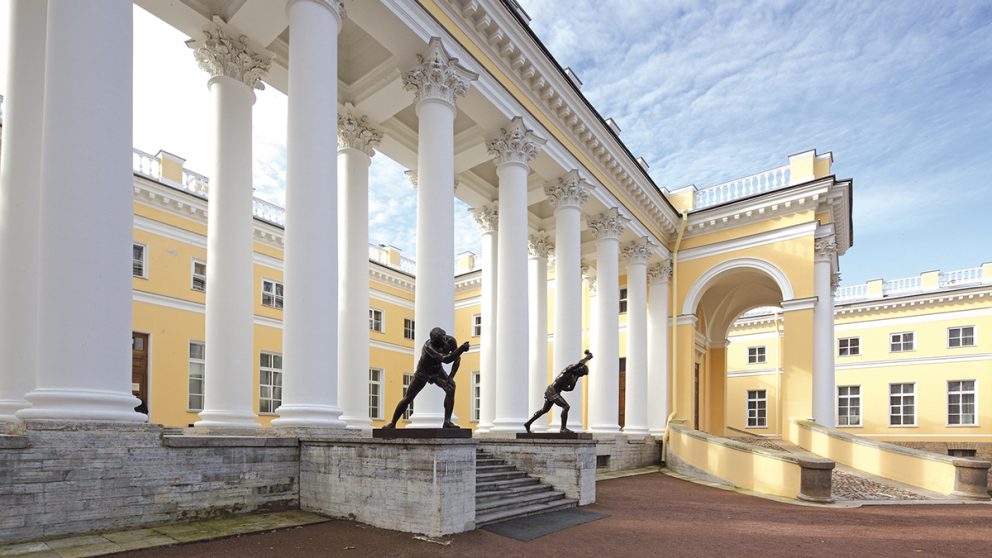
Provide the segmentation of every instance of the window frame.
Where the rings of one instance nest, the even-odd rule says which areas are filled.
[[[971,379],[955,380],[947,380],[947,396],[946,400],[947,406],[947,422],[945,426],[951,428],[957,428],[961,427],[972,428],[979,426],[979,398],[978,381],[976,377]],[[950,411],[951,399],[952,393],[950,383],[955,382],[961,383],[966,382],[972,382],[972,388],[969,392],[961,390],[955,393],[960,396],[970,393],[973,397],[973,411],[972,415],[973,419],[973,423],[964,423],[952,424],[950,419],[951,415]],[[964,414],[959,411],[960,417]],[[959,401],[959,409],[962,404]]]
[[[472,315],[472,337],[480,337],[482,332],[482,318],[481,313],[476,313]]]
[[[863,428],[864,424],[863,417],[863,398],[862,385],[858,384],[853,384],[849,385],[836,385],[836,406],[835,423],[838,428]],[[847,408],[851,410],[850,399],[856,396],[858,400],[857,409],[858,422],[855,424],[841,424],[840,416],[841,400],[842,396],[848,400]],[[855,396],[851,394],[843,395],[839,392],[843,388],[857,388],[858,394]],[[851,415],[848,411],[848,420]]]
[[[191,279],[190,285],[190,289],[197,292],[205,293],[207,286],[207,265],[206,261],[195,257],[191,259],[190,275]],[[196,267],[197,264],[201,264],[204,268],[204,272],[202,275],[203,288],[201,289],[196,287],[196,278],[197,280]]]
[[[369,331],[385,334],[385,314],[383,309],[373,307],[369,307]],[[374,328],[375,320],[374,315],[375,311],[379,313],[379,329]]]
[[[273,416],[277,415],[277,410],[282,404],[282,379],[284,372],[282,365],[282,354],[270,351],[259,351],[259,403],[258,407],[260,416]],[[270,367],[263,366],[262,361],[262,356],[267,356],[272,357]],[[271,375],[269,384],[263,383],[262,377],[262,373],[268,371]],[[262,411],[262,400],[268,400],[270,403],[270,411]],[[269,397],[263,397],[262,392],[262,387],[269,387]],[[275,357],[279,357],[279,367],[275,368]],[[278,386],[279,391],[279,396],[277,399],[274,392]],[[276,374],[278,374],[278,385],[276,383]],[[278,400],[278,405],[274,404]]]
[[[415,340],[415,319],[404,317],[404,325],[403,338],[407,340]]]
[[[745,409],[745,429],[768,429],[768,404],[767,389],[746,390]],[[750,424],[752,419],[750,405],[753,400],[755,403],[755,413],[754,417],[755,425]],[[764,403],[764,408],[765,414],[763,418],[758,415],[758,411],[761,410],[759,403]],[[756,394],[762,392],[762,397],[752,399],[751,394]],[[764,423],[758,424],[759,420]]]
[[[411,373],[404,373],[402,379],[402,387],[401,398],[405,398],[409,386],[413,380],[414,375],[412,371]],[[414,403],[412,400],[402,415],[402,420],[408,421],[411,420],[414,409]]]
[[[480,371],[473,371],[471,375],[471,386],[470,399],[471,397],[470,421],[474,423],[480,422],[481,416],[481,375]]]
[[[889,343],[890,353],[898,353],[915,352],[915,331],[905,331],[901,332],[889,333],[890,338]],[[893,350],[893,346],[894,342],[893,339],[896,335],[900,336],[900,350]],[[912,336],[911,345],[909,349],[905,349],[905,338],[906,334]]]
[[[368,406],[369,418],[373,420],[384,420],[384,408],[385,370],[381,368],[369,366],[368,391]],[[376,400],[375,414],[372,413],[373,409],[372,402],[374,396]],[[373,394],[373,387],[375,385],[377,393]],[[378,376],[374,380],[373,376]]]
[[[767,364],[767,346],[763,345],[764,346],[753,346],[747,348],[748,354],[747,358],[748,360],[748,365],[759,364]],[[755,349],[755,360],[752,361],[752,356],[751,351]],[[760,349],[760,359],[758,359],[759,354],[758,350]]]
[[[132,256],[133,264],[137,261],[133,257],[133,251],[136,246],[141,248],[141,275],[135,275],[133,271],[134,267],[132,264],[132,277],[134,278],[149,279],[148,264],[148,249],[147,244],[132,241]]]
[[[892,382],[888,384],[889,388],[887,393],[888,425],[889,428],[895,428],[918,427],[918,415],[917,410],[919,403],[916,387],[916,382]],[[901,424],[892,424],[892,406],[891,397],[893,397],[892,386],[896,385],[906,386],[907,385],[912,386],[913,407],[912,424],[907,424],[904,422]],[[906,406],[904,402],[899,402],[900,412]],[[907,395],[906,393],[897,394],[902,398]],[[904,418],[905,414],[901,412],[899,416]]]
[[[261,306],[278,310],[284,310],[284,301],[285,291],[284,282],[264,277],[261,280]],[[266,283],[272,284],[273,286],[271,294],[265,291]],[[272,297],[273,303],[271,304],[266,304],[265,300],[268,293]],[[277,294],[276,289],[277,287],[281,288],[283,294]]]
[[[861,336],[855,336],[853,337],[843,337],[837,339],[837,357],[861,356],[860,347]],[[848,348],[847,346],[848,353],[843,355],[841,344],[842,340],[848,342]],[[857,352],[853,353],[850,352],[851,348],[851,341],[856,341]]]
[[[628,288],[625,286],[619,288],[619,307],[618,305],[619,314],[626,314],[628,311]]]
[[[965,326],[953,326],[947,328],[947,349],[970,348],[977,346],[977,328],[973,325],[967,325]],[[951,330],[959,330],[959,341],[964,339],[963,332],[964,329],[971,329],[971,343],[967,345],[963,344],[955,345],[957,346],[951,344]]]
[[[187,412],[194,413],[198,413],[202,412],[205,405],[205,374],[206,370],[205,361],[205,341],[190,339],[187,343]],[[200,391],[196,394],[201,400],[201,404],[200,408],[192,407],[190,399],[194,394],[192,390],[192,383],[193,377],[191,368],[193,364],[198,364],[202,366],[202,372],[199,379],[200,383]],[[192,355],[192,347],[194,344],[199,345],[202,351],[202,358],[194,359]]]

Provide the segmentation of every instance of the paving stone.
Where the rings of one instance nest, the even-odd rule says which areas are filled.
[[[50,548],[43,542],[31,542],[0,546],[0,557],[17,556],[19,557],[33,553],[46,552],[50,552]]]

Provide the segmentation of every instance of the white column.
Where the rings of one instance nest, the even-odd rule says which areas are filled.
[[[456,98],[466,93],[470,82],[479,77],[459,65],[457,59],[450,56],[444,48],[440,38],[432,37],[424,54],[418,56],[418,65],[403,74],[404,89],[414,91],[416,112],[419,120],[418,150],[415,315],[415,344],[414,367],[432,328],[441,326],[449,335],[454,333],[454,198],[453,194],[454,168],[453,124],[456,112]],[[443,391],[433,386],[428,386],[418,395],[410,427],[440,427],[443,419]]]
[[[626,379],[625,390],[625,421],[623,433],[633,435],[643,435],[648,433],[646,408],[648,395],[647,388],[647,260],[654,245],[650,240],[645,237],[627,244],[622,251],[627,260],[627,291],[628,295],[627,314]]]
[[[0,422],[16,421],[15,412],[28,406],[25,395],[35,387],[38,360],[38,326],[39,206],[41,170],[47,0],[12,0],[10,10],[7,69],[7,89],[4,101],[6,113],[2,129],[2,149],[0,153],[0,260],[5,268],[0,275],[0,306],[4,311],[0,318],[0,354],[5,355],[0,370]]]
[[[648,271],[649,292],[648,297],[647,344],[647,422],[650,435],[663,436],[669,411],[668,399],[669,339],[668,321],[669,281],[671,274],[671,264],[669,260],[652,266]]]
[[[139,402],[131,393],[131,246],[133,229],[132,124],[132,1],[116,0],[94,4],[83,2],[53,2],[48,6],[45,57],[44,121],[24,124],[42,127],[42,165],[39,223],[38,333],[57,344],[55,349],[38,351],[37,387],[24,397],[33,407],[21,409],[15,415],[22,419],[144,421],[147,417],[134,411]],[[29,119],[31,114],[15,115],[10,116]]]
[[[283,403],[277,410],[280,416],[271,423],[277,426],[343,427],[338,400],[338,292],[335,287],[338,283],[338,217],[337,158],[330,155],[337,141],[338,36],[345,16],[340,1],[296,0],[288,3],[289,28],[292,38],[289,55],[285,250],[285,297],[283,330],[284,374]]]
[[[558,374],[566,367],[582,358],[582,284],[580,254],[581,245],[580,228],[581,207],[588,197],[589,184],[582,180],[577,171],[573,170],[545,186],[545,193],[554,210],[555,220],[555,284],[553,366],[553,374]],[[583,430],[582,382],[588,382],[588,377],[581,381],[574,391],[565,393],[564,397],[570,406],[571,430],[578,432]],[[557,408],[553,408],[552,427],[560,429],[560,417]]]
[[[529,301],[528,326],[530,341],[529,350],[530,362],[529,369],[528,412],[532,414],[543,407],[544,401],[544,392],[549,382],[548,373],[547,332],[547,291],[548,281],[547,277],[548,255],[553,252],[554,246],[549,236],[541,230],[540,232],[529,236],[529,246],[528,277],[529,281],[528,296]],[[542,417],[531,426],[533,431],[539,432],[548,430],[548,417]]]
[[[527,262],[528,245],[527,192],[528,163],[535,157],[545,141],[535,136],[524,124],[522,118],[514,117],[507,128],[502,129],[497,137],[486,143],[489,151],[495,158],[499,180],[499,204],[500,226],[498,232],[497,329],[497,367],[496,412],[492,432],[524,432],[523,424],[528,418],[528,370],[529,360]]]
[[[480,228],[481,234],[482,283],[481,288],[481,319],[482,323],[480,355],[480,419],[475,432],[485,433],[491,429],[495,415],[497,363],[496,344],[496,326],[497,322],[496,301],[497,288],[498,214],[497,204],[489,203],[470,210]]]
[[[340,279],[338,293],[339,302],[338,327],[338,392],[340,396],[341,418],[350,429],[371,429],[368,400],[369,379],[368,314],[369,286],[368,251],[368,204],[369,170],[374,150],[382,139],[382,133],[371,126],[366,117],[355,112],[350,104],[346,104],[346,113],[338,116],[338,207],[339,261]]]
[[[597,318],[595,344],[591,349],[597,362],[595,370],[589,374],[589,430],[598,433],[619,433],[618,415],[619,403],[619,336],[618,332],[619,310],[619,237],[625,228],[625,218],[619,215],[617,208],[612,208],[588,220],[588,225],[597,237]]]
[[[245,40],[216,22],[213,28],[204,31],[204,39],[189,43],[201,68],[212,76],[208,82],[214,110],[213,130],[215,165],[211,173],[207,254],[204,407],[195,426],[217,428],[259,428],[254,410],[253,377],[254,360],[253,333],[254,285],[253,271],[252,106],[255,100],[253,89],[263,87],[261,80],[268,67],[268,61],[250,49]]]
[[[583,262],[581,266],[581,276],[588,292],[588,306],[586,320],[587,326],[586,341],[589,348],[593,347],[596,343],[598,327],[598,288],[595,267]],[[582,390],[579,386],[575,389],[577,401],[580,403],[578,409],[580,411],[587,406],[588,401],[592,396],[588,394],[593,384],[589,384],[592,373],[597,370],[598,362],[596,358],[589,362],[590,374],[584,379],[586,383],[585,390],[587,397],[583,398]],[[576,408],[573,404],[570,413],[573,417],[571,421],[577,426],[581,426],[583,430],[588,430],[585,426],[581,412],[575,412]],[[553,421],[552,426],[558,426],[558,422]],[[594,357],[599,355],[594,352]],[[560,416],[555,418],[560,420]]]
[[[835,389],[835,377],[833,349],[834,343],[834,314],[832,276],[832,264],[837,252],[836,238],[831,235],[815,240],[814,279],[814,292],[817,298],[814,308],[813,363],[813,417],[817,423],[830,427],[835,425],[834,407]]]

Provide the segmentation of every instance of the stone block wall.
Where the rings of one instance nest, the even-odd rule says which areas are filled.
[[[125,528],[244,512],[297,509],[299,501],[299,447],[296,438],[170,436],[160,427],[152,425],[118,424],[66,424],[29,421],[20,436],[5,436],[0,449],[0,543],[89,531]]]
[[[381,528],[438,536],[468,531],[475,528],[475,439],[373,439],[344,438],[337,440],[300,440],[300,507],[305,510],[332,516],[352,519]]]
[[[564,491],[566,498],[577,499],[580,506],[594,503],[596,498],[595,491],[596,458],[597,444],[591,440],[566,440],[544,439],[512,440],[506,439],[488,439],[479,441],[479,447],[483,450],[552,486],[557,490]]]
[[[661,461],[661,444],[659,440],[651,436],[632,436],[623,434],[611,435],[596,434],[594,438],[597,444],[596,451],[596,456],[609,456],[608,464],[604,470],[611,472],[660,465]]]

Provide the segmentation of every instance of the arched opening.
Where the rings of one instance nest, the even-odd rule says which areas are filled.
[[[694,332],[692,358],[688,368],[689,376],[691,413],[687,413],[689,426],[716,435],[726,435],[727,359],[727,339],[730,328],[739,317],[750,310],[761,307],[779,307],[783,300],[792,299],[792,288],[787,278],[778,268],[759,260],[733,260],[715,267],[702,276],[690,290],[683,310],[696,316]],[[768,424],[767,401],[762,418]]]

